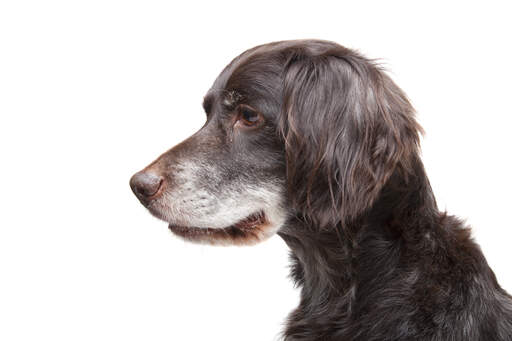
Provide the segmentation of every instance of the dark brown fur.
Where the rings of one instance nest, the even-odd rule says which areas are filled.
[[[278,42],[256,47],[241,54],[224,69],[205,98],[204,106],[209,120],[199,132],[151,165],[167,183],[172,183],[174,164],[191,155],[224,170],[216,183],[203,182],[212,193],[221,193],[227,182],[232,188],[234,183],[257,185],[269,179],[286,187],[286,209],[289,217],[278,233],[291,249],[292,277],[301,290],[300,304],[289,316],[283,336],[285,340],[393,341],[398,340],[480,340],[485,341],[512,340],[512,299],[498,284],[481,251],[471,238],[469,229],[458,219],[439,211],[419,154],[419,134],[421,130],[414,117],[414,110],[403,92],[376,63],[351,50],[331,42],[312,40]],[[261,231],[237,228],[236,224],[219,232],[201,232],[200,240],[233,239],[238,243],[259,241]],[[236,107],[241,104],[248,105],[264,115],[265,123],[250,132],[233,129]],[[150,199],[135,190],[145,205],[160,215]],[[191,237],[192,228],[182,228]]]
[[[439,211],[419,156],[418,135],[420,129],[413,116],[414,110],[404,94],[377,65],[354,52],[334,44],[319,42],[303,42],[289,48],[283,80],[283,113],[279,121],[286,148],[289,196],[297,213],[294,221],[278,233],[292,249],[293,277],[302,290],[300,306],[290,315],[285,333],[285,340],[512,340],[512,300],[500,287],[479,248],[470,238],[470,231],[456,218]]]

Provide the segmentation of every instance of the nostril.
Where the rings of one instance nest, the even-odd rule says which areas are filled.
[[[131,178],[130,183],[133,192],[141,199],[146,199],[156,194],[159,190],[162,185],[163,181],[163,177],[150,173],[142,172],[138,172]]]

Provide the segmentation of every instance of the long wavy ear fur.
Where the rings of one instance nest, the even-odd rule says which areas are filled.
[[[295,208],[321,227],[346,224],[360,216],[372,206],[386,182],[395,171],[400,171],[405,178],[412,170],[412,157],[418,153],[420,127],[414,119],[414,110],[405,95],[377,65],[353,52],[338,45],[327,47],[319,46],[317,51],[296,48],[289,56],[286,66],[283,92],[284,102],[279,124],[285,141],[289,194]]]

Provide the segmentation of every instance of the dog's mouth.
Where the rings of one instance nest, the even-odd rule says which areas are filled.
[[[266,238],[267,234],[267,230],[271,224],[270,224],[263,211],[251,215],[244,219],[230,226],[222,228],[216,228],[184,226],[169,224],[169,229],[175,234],[185,239],[192,241],[211,244],[254,244]]]

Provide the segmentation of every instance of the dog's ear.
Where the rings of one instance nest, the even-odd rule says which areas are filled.
[[[411,156],[418,152],[420,126],[415,122],[413,109],[403,92],[376,65],[351,51],[342,48],[312,56],[298,51],[289,58],[284,71],[283,106],[279,124],[285,143],[287,163],[287,175],[290,198],[298,212],[303,212],[321,226],[344,224],[355,219],[372,205],[392,173],[398,168],[406,174],[411,168]]]

